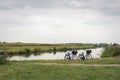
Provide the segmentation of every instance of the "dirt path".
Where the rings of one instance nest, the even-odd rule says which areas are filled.
[[[32,64],[45,65],[54,65],[67,66],[87,66],[100,67],[120,67],[120,64],[73,64],[75,63],[67,64],[55,63],[34,63]]]

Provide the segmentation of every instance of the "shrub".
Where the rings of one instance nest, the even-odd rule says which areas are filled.
[[[1,54],[0,57],[0,66],[2,64],[6,64],[8,62],[7,57],[9,57],[5,54]]]
[[[118,46],[113,46],[109,47],[106,47],[102,55],[102,57],[109,57],[120,56],[120,47]]]
[[[42,50],[38,48],[34,48],[36,49],[33,49],[33,53],[40,53],[41,51]]]
[[[31,50],[27,48],[24,49],[25,53],[30,54]]]

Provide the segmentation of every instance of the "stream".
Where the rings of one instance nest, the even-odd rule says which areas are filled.
[[[49,53],[45,53],[37,55],[32,54],[28,56],[26,56],[26,57],[21,55],[17,55],[9,57],[9,60],[19,60],[17,61],[24,60],[63,60],[66,53],[71,51],[66,51],[68,52],[63,52]],[[102,48],[98,48],[94,49],[90,49],[92,50],[91,56],[92,54],[92,58],[101,58],[102,53],[104,49]],[[78,54],[76,55],[78,55],[83,52],[86,53],[86,50],[81,49],[76,51],[78,51]]]

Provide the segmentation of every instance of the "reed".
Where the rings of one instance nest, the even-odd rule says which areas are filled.
[[[34,53],[40,53],[49,52],[60,51],[64,51],[78,49],[82,49],[95,48],[93,45],[77,45],[69,44],[71,45],[63,44],[42,44],[28,43],[0,43],[0,54],[4,53],[5,51],[9,54],[19,54]]]
[[[102,57],[115,57],[120,56],[120,46],[109,46],[111,47],[106,47],[102,55]]]

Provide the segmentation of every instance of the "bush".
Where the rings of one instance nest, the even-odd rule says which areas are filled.
[[[36,49],[33,49],[33,53],[40,53],[41,51],[42,50],[38,48],[34,48]]]
[[[24,49],[25,53],[30,54],[31,50],[27,48]]]
[[[120,47],[118,46],[113,46],[109,47],[106,47],[102,55],[102,57],[109,57],[120,56]]]
[[[5,54],[1,54],[0,57],[0,66],[2,64],[6,64],[8,62],[7,57],[7,55]]]

